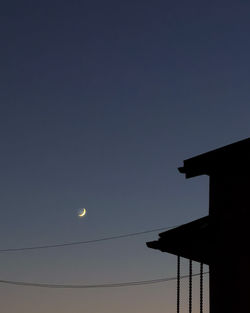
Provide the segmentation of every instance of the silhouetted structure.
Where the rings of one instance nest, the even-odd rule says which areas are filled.
[[[210,313],[243,313],[250,312],[250,247],[249,243],[250,231],[250,138],[197,156],[184,161],[184,166],[178,169],[180,172],[185,174],[187,178],[203,175],[208,175],[210,179],[209,210],[209,215],[205,217],[166,232],[159,234],[160,238],[158,241],[148,242],[147,246],[151,248],[167,252],[209,265],[210,273]]]

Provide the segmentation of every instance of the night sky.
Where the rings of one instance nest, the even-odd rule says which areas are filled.
[[[110,0],[74,1],[43,1],[11,0],[1,2],[0,97],[0,125],[1,147],[0,161],[1,185],[0,210],[0,249],[95,239],[185,223],[208,214],[208,178],[204,176],[187,180],[177,170],[184,159],[248,137],[250,132],[250,62],[250,3],[246,1],[118,1]],[[158,232],[135,237],[64,248],[19,252],[0,253],[0,280],[9,280],[48,283],[85,284],[109,283],[172,277],[176,275],[176,257],[146,248],[145,242],[157,239]],[[44,289],[0,284],[1,313],[155,313],[175,311],[176,281],[156,285],[107,289],[73,290]],[[187,280],[182,281],[182,305],[187,312]],[[198,277],[194,282],[194,306],[198,308]],[[77,217],[77,209],[87,207],[87,216],[81,219]],[[187,260],[182,260],[182,273],[187,274]],[[198,271],[198,265],[194,265],[194,272]]]

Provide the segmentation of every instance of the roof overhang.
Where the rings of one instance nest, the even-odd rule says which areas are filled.
[[[250,171],[250,165],[249,161],[250,157],[250,137],[232,144],[210,151],[185,160],[183,167],[179,167],[179,171],[184,174],[185,174],[186,178],[189,178],[201,175],[210,175],[214,173],[223,173],[223,175],[244,175],[242,174],[249,175]]]
[[[207,216],[194,221],[183,225],[165,232],[159,234],[160,238],[156,241],[148,242],[146,243],[149,248],[156,249],[161,251],[166,252],[199,262],[207,264],[211,263],[209,258],[211,249],[211,242],[209,222],[209,216]]]

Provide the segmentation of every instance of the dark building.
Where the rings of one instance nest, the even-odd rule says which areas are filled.
[[[184,166],[178,169],[181,173],[185,174],[186,178],[190,178],[201,175],[208,175],[210,179],[209,202],[209,215],[202,218],[160,234],[158,241],[148,242],[147,246],[151,248],[156,249],[209,265],[210,277],[210,313],[243,313],[250,312],[250,190],[250,138],[244,140],[197,156],[184,161]]]

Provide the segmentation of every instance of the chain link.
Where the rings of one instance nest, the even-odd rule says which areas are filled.
[[[203,263],[200,263],[200,313],[203,313]]]
[[[189,263],[189,313],[192,313],[192,261],[190,258]]]
[[[180,313],[180,256],[177,256],[177,313]]]

